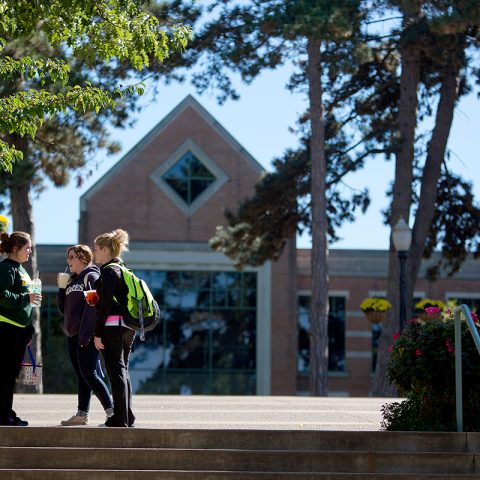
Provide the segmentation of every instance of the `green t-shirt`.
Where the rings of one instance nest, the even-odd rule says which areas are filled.
[[[20,263],[7,258],[0,262],[0,321],[9,323],[21,327],[25,327],[31,323],[31,316],[32,306],[30,302],[29,293],[32,281],[29,275]]]

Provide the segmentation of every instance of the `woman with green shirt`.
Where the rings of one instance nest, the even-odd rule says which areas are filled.
[[[17,426],[25,426],[29,423],[20,419],[13,410],[13,396],[16,379],[19,373],[26,346],[31,341],[34,329],[31,323],[31,316],[32,304],[41,301],[41,294],[30,292],[32,280],[21,264],[28,261],[32,250],[32,245],[30,235],[23,232],[14,232],[10,235],[4,232],[0,236],[0,253],[6,257],[0,264],[0,425]]]

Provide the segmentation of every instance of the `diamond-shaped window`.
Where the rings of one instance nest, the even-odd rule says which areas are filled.
[[[216,177],[191,151],[187,151],[166,173],[162,175],[162,179],[185,201],[187,205],[191,205],[199,195],[201,195],[210,185],[216,181]]]
[[[228,176],[192,139],[188,139],[166,158],[150,176],[152,180],[157,186],[186,216],[191,216],[211,198],[228,180]]]

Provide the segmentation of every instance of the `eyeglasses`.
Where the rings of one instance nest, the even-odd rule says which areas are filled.
[[[79,257],[75,255],[68,255],[67,258],[67,260],[71,260],[76,259]]]

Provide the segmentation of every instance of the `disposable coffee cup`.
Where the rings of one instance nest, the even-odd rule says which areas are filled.
[[[87,290],[83,292],[87,303],[92,306],[96,305],[99,299],[99,297],[96,290]]]
[[[57,281],[59,288],[66,288],[67,284],[70,279],[70,274],[65,272],[62,272],[57,274]]]

